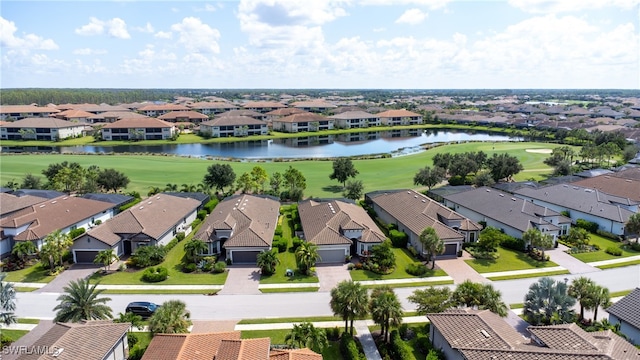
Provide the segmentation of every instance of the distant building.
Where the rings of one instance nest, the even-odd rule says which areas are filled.
[[[19,120],[0,124],[0,139],[7,140],[41,140],[50,141],[63,140],[71,137],[82,136],[85,130],[85,124],[53,118],[26,118]]]
[[[160,140],[172,138],[175,134],[176,130],[175,125],[159,119],[146,117],[147,118],[125,118],[106,125],[101,128],[102,136],[103,140]]]

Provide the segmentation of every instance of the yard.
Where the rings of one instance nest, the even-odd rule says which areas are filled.
[[[479,273],[486,273],[528,269],[552,267],[559,266],[555,263],[550,261],[541,262],[533,259],[525,253],[509,249],[498,247],[498,252],[500,256],[497,260],[481,259],[477,259],[465,260],[466,263]]]
[[[24,268],[20,270],[12,271],[6,273],[7,275],[4,281],[11,282],[38,283],[48,283],[56,277],[54,276],[48,275],[49,269],[45,267],[39,262],[35,264]]]
[[[367,270],[351,270],[350,273],[352,280],[356,281],[379,280],[404,279],[417,278],[417,277],[406,272],[407,265],[417,262],[412,256],[407,249],[395,248],[391,248],[396,257],[396,269],[390,274],[380,274]],[[427,274],[422,277],[426,277],[446,276],[447,274],[442,270],[437,269],[433,270],[429,270]]]
[[[640,252],[632,250],[633,249],[623,247],[623,243],[611,240],[596,234],[591,233],[589,243],[593,245],[599,245],[600,250],[596,251],[576,254],[571,254],[577,259],[586,263],[627,257],[640,255]],[[619,248],[622,252],[622,256],[616,256],[606,253],[605,250],[610,247]]]
[[[426,357],[426,354],[422,353],[418,345],[418,338],[429,338],[429,322],[424,323],[412,323],[408,324],[409,332],[413,332],[413,336],[410,340],[406,341],[409,344],[416,359],[422,359]],[[373,335],[376,331],[379,336],[380,326],[378,325],[369,326],[369,330]],[[394,329],[392,327],[391,331]]]

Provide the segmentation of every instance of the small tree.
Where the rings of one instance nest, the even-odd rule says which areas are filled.
[[[567,242],[575,246],[579,247],[583,247],[589,244],[590,236],[588,231],[582,228],[576,227],[572,227],[569,232],[567,238]]]
[[[575,279],[574,279],[568,289],[568,294],[573,297],[577,300],[580,306],[580,310],[579,319],[581,322],[584,318],[584,310],[592,308],[594,295],[593,293],[595,282],[587,277],[580,277]]]
[[[29,241],[20,241],[15,244],[11,252],[14,255],[18,257],[21,261],[25,261],[27,256],[37,253],[37,248],[33,242]]]
[[[389,269],[392,269],[395,265],[396,258],[391,246],[390,241],[387,240],[382,243],[378,245],[373,246],[371,250],[371,260],[381,268],[381,270],[385,271]]]
[[[315,265],[317,261],[321,259],[321,258],[318,252],[318,247],[316,244],[305,241],[303,241],[295,252],[296,259],[299,269],[308,275],[310,269]]]
[[[98,186],[103,189],[107,192],[111,191],[116,192],[122,188],[126,188],[130,181],[130,179],[123,173],[115,169],[105,169],[100,171],[96,180]]]
[[[446,311],[452,307],[451,298],[452,293],[450,289],[446,287],[439,288],[431,286],[424,289],[415,290],[412,295],[408,297],[409,301],[417,305],[417,313],[421,315],[425,315],[429,313],[438,313]]]
[[[314,351],[321,353],[328,345],[328,341],[325,330],[320,328],[316,328],[311,322],[305,322],[300,324],[295,324],[289,334],[285,335],[285,342],[291,346],[299,348],[308,347]]]
[[[502,317],[507,316],[507,305],[502,301],[500,291],[494,289],[491,284],[486,284],[476,283],[466,280],[464,282],[458,285],[452,294],[450,301],[454,306],[463,307],[469,307],[481,309],[486,309],[497,314]]]
[[[427,166],[419,170],[414,177],[414,184],[417,185],[427,186],[429,190],[434,186],[441,182],[445,177],[445,170],[442,168],[437,166],[433,168]]]
[[[277,251],[273,249],[272,250],[260,252],[257,256],[257,265],[261,270],[262,275],[269,275],[273,274],[276,270],[277,265],[281,262],[277,255]]]
[[[73,241],[68,234],[63,234],[60,230],[56,230],[48,235],[44,240],[44,243],[40,251],[41,259],[48,261],[52,271],[54,270],[56,263],[63,265],[63,254],[73,243]]]
[[[348,323],[350,320],[350,334],[353,335],[353,323],[355,318],[359,318],[363,316],[367,313],[368,297],[367,290],[359,283],[354,282],[350,280],[346,280],[337,284],[337,286],[331,290],[331,296],[330,305],[334,315],[341,316],[345,323],[345,333],[349,328]]]
[[[348,178],[355,177],[359,173],[352,163],[351,159],[345,157],[341,157],[333,161],[333,172],[328,176],[332,180],[337,180],[343,184],[344,189],[346,181]]]
[[[212,188],[215,188],[218,192],[222,192],[224,188],[232,186],[236,178],[236,175],[232,168],[229,164],[215,164],[207,167],[207,172],[204,177],[203,182],[206,185]]]
[[[556,281],[548,277],[543,277],[537,282],[531,285],[528,292],[525,297],[523,312],[526,321],[535,326],[543,325],[569,323],[574,321],[575,314],[573,308],[577,300],[568,294],[568,286],[566,282]]]
[[[170,300],[163,303],[154,313],[149,319],[149,329],[152,334],[165,333],[171,334],[176,333],[187,333],[189,327],[192,323],[190,319],[190,313],[187,311],[185,303],[179,300]]]
[[[346,182],[345,188],[343,192],[344,197],[355,201],[361,198],[363,194],[364,190],[364,186],[362,180],[350,180]]]
[[[6,274],[0,272],[0,323],[7,325],[13,324],[17,322],[17,319],[15,315],[16,304],[15,300],[16,296],[16,292],[13,284],[4,281]]]
[[[423,230],[419,237],[419,239],[423,247],[423,253],[426,252],[428,256],[428,261],[432,261],[431,269],[434,269],[435,265],[435,258],[437,254],[441,254],[444,250],[444,244],[437,234],[434,228],[428,227]]]
[[[185,243],[184,247],[185,255],[187,262],[195,263],[198,262],[200,255],[208,250],[208,246],[205,242],[195,238],[194,238]]]
[[[110,307],[104,304],[112,299],[106,297],[97,298],[104,290],[97,289],[97,284],[91,285],[88,279],[81,279],[76,281],[71,281],[68,286],[64,287],[65,294],[60,295],[57,299],[60,303],[52,310],[57,311],[54,321],[59,322],[79,322],[83,320],[104,320],[112,318],[112,311]]]
[[[107,272],[110,270],[110,266],[114,261],[118,261],[119,257],[118,256],[113,248],[109,248],[101,251],[97,254],[94,260],[94,263],[104,265],[105,267],[104,271]]]
[[[545,249],[551,248],[553,245],[553,239],[549,234],[544,234],[539,230],[535,228],[531,228],[523,233],[522,238],[524,241],[528,243],[535,248],[541,250],[542,254],[542,261],[545,261]]]

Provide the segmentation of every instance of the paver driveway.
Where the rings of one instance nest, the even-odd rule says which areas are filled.
[[[336,265],[316,265],[316,273],[318,277],[320,285],[319,292],[328,292],[332,289],[340,282],[344,280],[351,280],[350,274],[346,264],[342,265],[334,264]]]
[[[64,287],[68,285],[71,281],[75,281],[87,278],[100,269],[101,265],[85,264],[73,264],[70,268],[64,271],[49,283],[40,289],[33,291],[38,292],[60,293],[64,292]]]
[[[239,265],[235,265],[228,268],[229,273],[223,288],[219,293],[221,295],[261,294],[258,288],[260,277],[260,271],[258,267],[251,265],[247,266]]]

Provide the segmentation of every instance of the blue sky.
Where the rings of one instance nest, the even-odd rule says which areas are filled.
[[[490,1],[418,0],[270,0],[210,1],[45,1],[3,0],[0,4],[0,87],[109,88],[381,88],[434,89],[461,88],[640,88],[640,0],[496,0]]]

